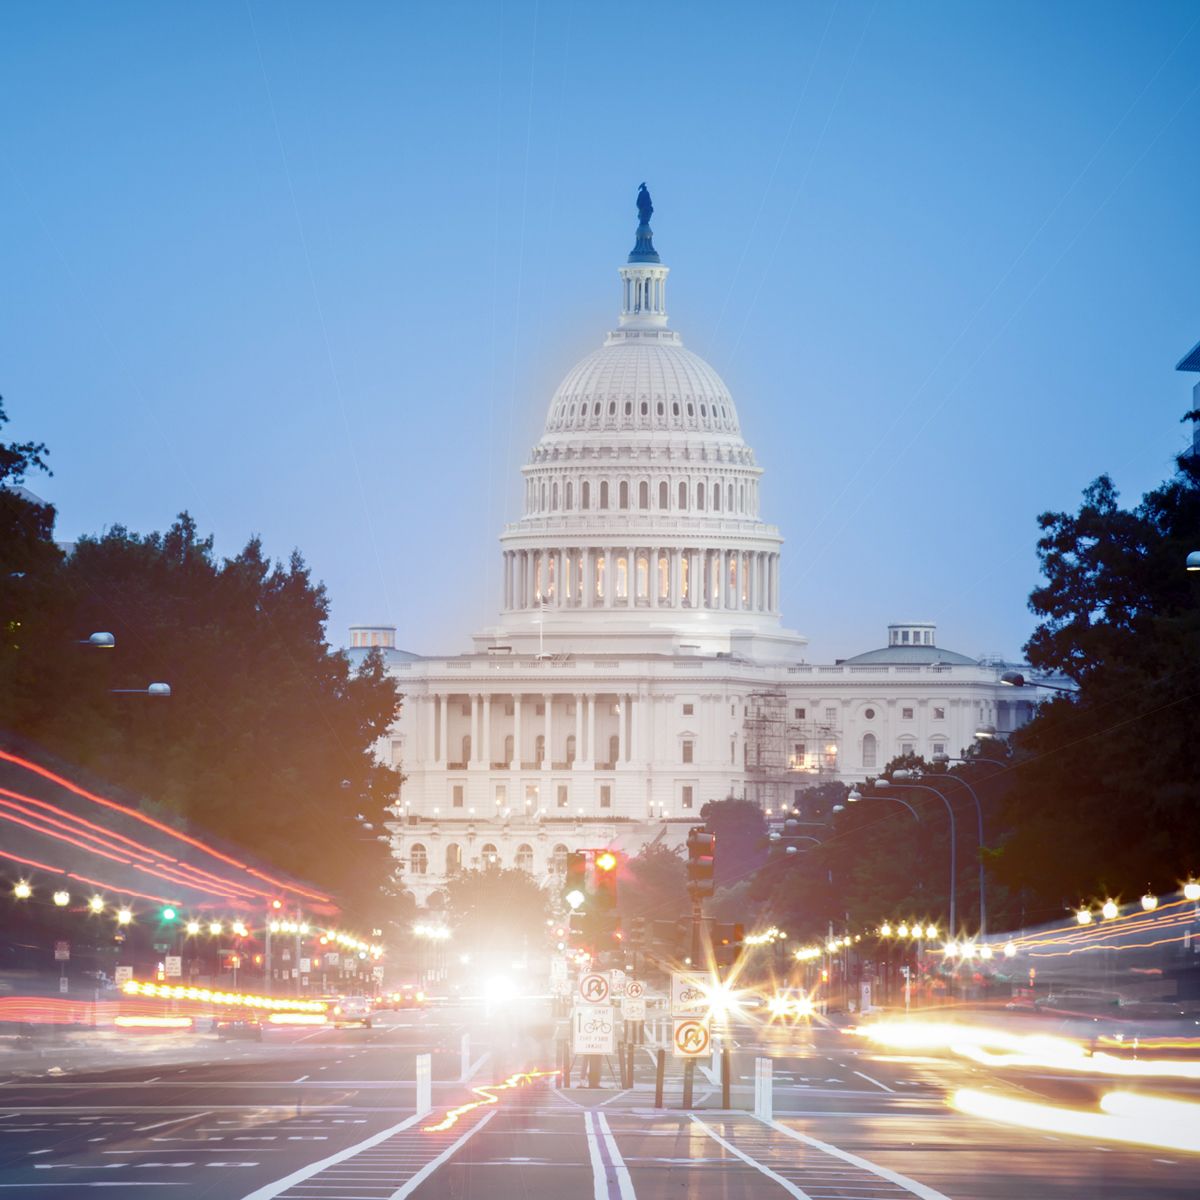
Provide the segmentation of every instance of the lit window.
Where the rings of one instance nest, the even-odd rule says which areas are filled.
[[[599,803],[601,808],[611,808],[611,785],[603,784],[600,787],[600,798]]]
[[[682,744],[682,763],[693,763],[693,755],[694,743],[690,740],[685,740]]]
[[[515,859],[515,865],[517,869],[525,872],[532,873],[533,869],[533,851],[531,845],[522,843],[517,849]]]
[[[568,786],[563,784],[557,785],[556,802],[558,808],[563,809],[568,808],[569,799]]]
[[[683,809],[692,809],[693,805],[693,789],[691,785],[684,785],[681,790],[681,801]]]
[[[945,744],[938,742],[932,743],[932,753],[935,755],[941,755],[946,753]]]
[[[456,808],[462,808],[464,805],[464,786],[461,784],[454,784],[452,790],[452,806]]]
[[[410,852],[410,867],[413,874],[423,875],[427,873],[428,861],[427,852],[424,845],[417,843],[412,846]]]

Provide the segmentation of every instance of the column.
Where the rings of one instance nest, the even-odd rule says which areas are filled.
[[[758,607],[759,589],[758,563],[759,557],[757,552],[751,551],[750,556],[749,589],[749,607],[751,611],[757,611]]]
[[[631,746],[630,757],[633,762],[640,763],[642,757],[640,727],[642,716],[642,705],[640,696],[631,696],[630,701],[631,706],[630,719],[630,736]]]
[[[449,697],[447,693],[440,696],[440,739],[437,758],[437,765],[445,769],[448,761],[448,715]]]
[[[701,553],[698,549],[689,550],[689,606],[694,609],[701,608],[703,604],[703,592],[704,582],[700,570]]]
[[[472,768],[478,764],[480,748],[480,738],[478,732],[480,709],[480,696],[472,693],[471,698],[470,736],[471,740],[471,751],[467,765]]]
[[[603,606],[607,609],[613,608],[615,588],[615,553],[611,548],[605,547],[603,551],[604,563],[603,577],[604,585],[604,591]]]
[[[596,713],[597,695],[589,695],[587,700],[588,706],[587,732],[588,744],[587,761],[593,766],[598,760],[596,748],[596,734],[597,730]]]
[[[582,695],[578,693],[574,694],[575,707],[575,766],[583,761],[584,757],[583,728],[583,707],[584,699]]]
[[[618,741],[616,763],[621,765],[626,759],[626,749],[627,745],[625,727],[628,711],[628,696],[618,695],[619,710],[617,728]]]
[[[669,568],[669,585],[670,591],[669,606],[676,609],[681,606],[681,584],[680,553],[679,549],[671,549],[668,554]]]
[[[583,551],[584,559],[584,585],[582,599],[583,606],[590,608],[594,606],[595,590],[595,548],[589,547]]]
[[[437,761],[437,697],[433,695],[427,695],[424,700],[424,705],[427,712],[427,739],[424,751],[426,758]]]
[[[777,551],[772,557],[773,575],[773,589],[772,593],[773,603],[772,611],[776,613],[781,612],[780,577],[780,570],[781,562],[780,555]]]
[[[534,551],[526,550],[526,575],[525,608],[533,608],[536,604],[536,555]]]
[[[658,562],[659,553],[657,549],[649,548],[647,552],[648,562],[648,602],[650,608],[655,609],[659,606],[659,585]]]
[[[551,767],[553,758],[552,749],[552,705],[553,697],[549,694],[544,694],[544,734],[545,754],[543,762],[543,769],[549,771]]]
[[[492,759],[491,748],[491,694],[485,694],[482,699],[482,709],[481,750],[478,756],[485,769],[490,769]]]
[[[510,769],[520,769],[522,754],[521,729],[522,695],[514,692],[513,697],[514,714],[513,743],[513,759],[510,763]]]
[[[555,608],[563,608],[565,601],[565,578],[564,565],[568,560],[568,555],[561,548],[555,551],[556,558],[555,573]]]

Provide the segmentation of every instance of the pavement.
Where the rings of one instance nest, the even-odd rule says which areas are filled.
[[[0,1197],[89,1197],[101,1189],[146,1200],[339,1200],[593,1198],[597,1200],[723,1200],[788,1196],[820,1200],[1055,1200],[1196,1197],[1199,1156],[998,1124],[954,1111],[946,1099],[957,1087],[985,1088],[1060,1103],[1091,1104],[1102,1086],[1046,1071],[1013,1078],[951,1056],[883,1052],[834,1028],[732,1031],[731,1109],[722,1110],[720,1083],[698,1072],[692,1110],[682,1112],[680,1063],[669,1059],[665,1110],[653,1108],[653,1052],[638,1051],[633,1089],[621,1089],[606,1067],[601,1089],[556,1086],[555,1075],[520,1079],[507,1088],[475,1092],[519,1072],[552,1068],[554,1051],[543,1040],[549,1021],[463,1008],[384,1014],[371,1029],[274,1028],[259,1042],[125,1038],[52,1063],[0,1056]],[[774,1059],[774,1118],[752,1115],[754,1058]],[[415,1111],[415,1058],[425,1052],[433,1059],[433,1111],[419,1118]],[[468,1078],[462,1079],[462,1034],[470,1035]]]

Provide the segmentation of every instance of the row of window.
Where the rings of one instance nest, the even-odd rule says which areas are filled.
[[[861,743],[861,762],[864,770],[870,770],[881,766],[879,741],[874,734],[868,733],[863,736]],[[919,753],[915,739],[908,737],[900,737],[896,743],[896,753],[900,756],[913,756]],[[932,739],[929,744],[929,753],[934,756],[947,753],[947,743],[938,739]]]
[[[644,398],[636,402],[631,399],[604,402],[599,400],[563,401],[558,404],[551,422],[557,427],[575,426],[580,428],[599,423],[605,418],[607,424],[634,423],[635,416],[644,420],[651,418],[651,413],[661,423],[680,422],[686,419],[716,424],[730,429],[733,425],[729,407],[724,403],[701,402],[657,399],[654,403]]]
[[[732,483],[679,481],[673,493],[668,481],[660,480],[654,493],[648,480],[638,481],[635,494],[629,480],[618,480],[614,488],[609,480],[574,480],[531,480],[527,480],[526,513],[545,512],[601,510],[628,510],[632,507],[642,510],[650,510],[652,496],[656,495],[658,511],[671,511],[671,500],[675,500],[674,511],[722,511],[753,515],[757,512],[757,482]]]
[[[827,724],[832,724],[836,722],[838,714],[838,707],[830,706],[824,709],[824,719]],[[945,706],[931,706],[932,720],[946,720],[946,711]],[[900,710],[902,720],[915,720],[915,708],[911,706],[902,706]],[[793,713],[795,721],[803,721],[807,719],[807,709],[803,707],[794,707]],[[874,721],[878,714],[874,707],[868,707],[862,711],[864,719],[868,721]]]

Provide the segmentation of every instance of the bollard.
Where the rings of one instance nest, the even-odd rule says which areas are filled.
[[[432,1085],[431,1056],[428,1052],[417,1056],[415,1062],[416,1090],[416,1115],[422,1116],[432,1111]]]
[[[461,1040],[461,1063],[460,1080],[465,1082],[468,1078],[470,1073],[470,1037],[469,1033],[463,1033]]]
[[[656,1063],[656,1079],[654,1108],[664,1108],[664,1083],[666,1054],[664,1049],[657,1050]]]
[[[769,1058],[760,1057],[755,1059],[754,1115],[761,1120],[768,1121],[773,1120],[773,1061]]]
[[[682,1108],[686,1110],[691,1110],[693,1102],[693,1089],[696,1059],[688,1058],[684,1061]]]
[[[601,1056],[596,1054],[587,1055],[587,1086],[592,1089],[600,1088]]]
[[[731,1052],[729,1046],[722,1043],[721,1054],[721,1066],[722,1108],[728,1110],[731,1106],[731,1077],[732,1073]]]

